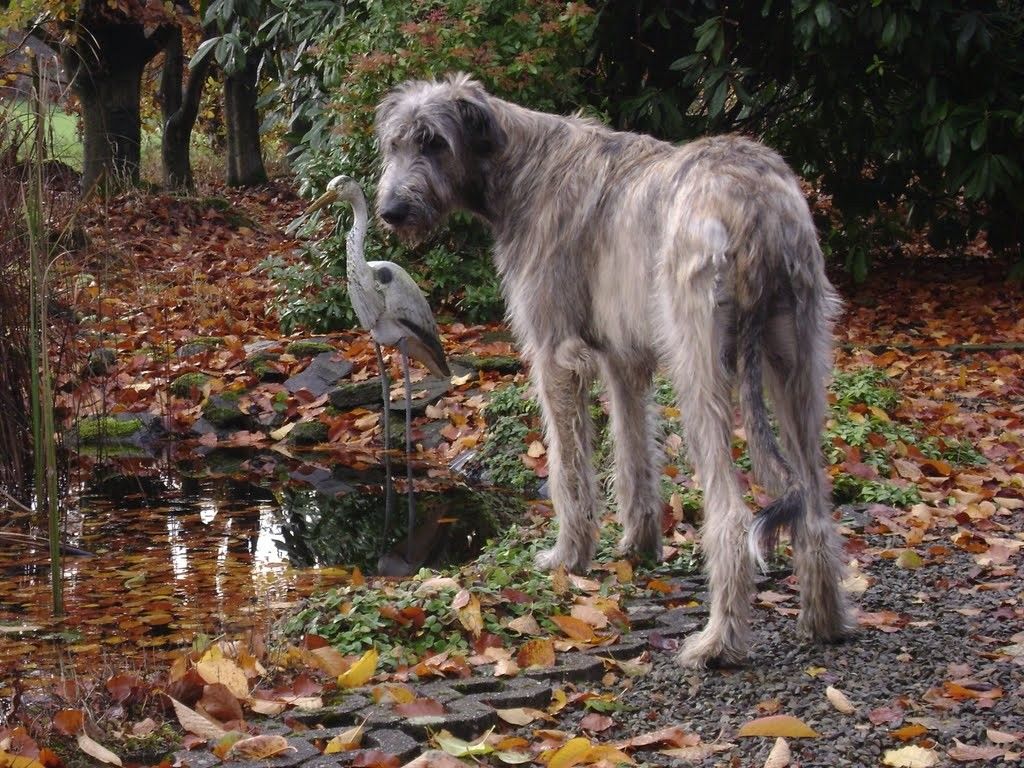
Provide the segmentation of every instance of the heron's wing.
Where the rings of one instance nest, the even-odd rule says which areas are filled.
[[[445,357],[436,323],[426,299],[419,287],[403,268],[391,262],[370,262],[384,295],[385,311],[389,318],[406,330],[410,355],[423,364],[436,375],[446,377],[451,375]]]

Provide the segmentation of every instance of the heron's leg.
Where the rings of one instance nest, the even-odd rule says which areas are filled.
[[[413,483],[412,452],[411,423],[411,383],[410,366],[405,338],[399,341],[399,349],[401,354],[405,386],[405,433],[406,455],[407,485],[409,542],[408,557],[411,561],[412,544],[413,540],[411,535],[415,522],[415,501]]]
[[[382,535],[382,550],[386,548],[387,535],[389,529],[394,500],[394,491],[392,481],[392,474],[390,450],[390,385],[387,369],[380,346],[374,338],[373,343],[378,363],[382,386],[384,466],[386,479],[385,484],[385,514],[384,529]]]

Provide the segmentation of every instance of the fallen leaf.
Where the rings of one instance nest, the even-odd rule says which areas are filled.
[[[520,667],[551,667],[555,665],[555,654],[553,641],[545,638],[529,640],[520,647],[516,659]]]
[[[46,768],[43,764],[34,758],[20,755],[11,754],[0,749],[0,768]]]
[[[929,768],[937,764],[939,758],[935,751],[914,745],[886,751],[883,756],[883,764],[895,768]]]
[[[446,729],[432,735],[431,740],[446,753],[455,757],[481,756],[493,752],[494,748],[487,743],[487,738],[493,730],[493,728],[475,742],[467,742],[454,736]]]
[[[283,736],[266,734],[241,739],[234,743],[227,753],[228,759],[248,759],[255,760],[266,759],[283,753],[290,750],[295,752],[295,748],[289,745],[287,740]]]
[[[258,714],[269,716],[275,716],[281,713],[287,708],[287,704],[282,701],[275,701],[263,699],[254,699],[247,703],[252,711]]]
[[[545,713],[535,709],[523,707],[500,709],[495,710],[496,715],[505,722],[515,725],[520,726],[526,725],[539,718],[548,719]]]
[[[890,735],[894,738],[900,741],[908,741],[927,732],[928,729],[923,725],[919,723],[911,723],[892,731]]]
[[[537,636],[543,634],[542,630],[537,622],[531,614],[526,614],[512,620],[507,623],[507,628],[520,634],[531,635]]]
[[[1005,744],[1014,743],[1020,740],[1021,738],[1020,734],[1016,734],[1004,732],[990,728],[985,730],[987,738],[995,744]]]
[[[227,732],[221,725],[198,713],[172,697],[167,696],[171,702],[180,725],[186,731],[206,739],[218,739],[224,736]]]
[[[633,737],[619,744],[622,748],[635,748],[654,745],[670,745],[676,747],[683,747],[696,746],[701,740],[699,735],[685,731],[681,726],[676,725],[660,729]]]
[[[205,657],[195,665],[196,672],[208,684],[221,683],[238,699],[246,699],[249,694],[249,688],[248,681],[244,673],[233,660],[223,657],[206,659]]]
[[[53,725],[56,730],[67,736],[74,736],[80,732],[84,725],[84,714],[82,710],[76,709],[64,709],[58,711],[53,718]]]
[[[611,766],[625,764],[633,764],[634,760],[630,756],[613,746],[612,745],[593,745],[584,757],[584,762],[588,764],[594,764],[604,766]]]
[[[445,713],[444,706],[439,702],[435,700],[427,698],[417,698],[410,702],[399,704],[394,707],[395,712],[409,718],[427,716],[439,716]]]
[[[364,725],[362,723],[347,730],[328,741],[324,749],[324,754],[332,754],[357,749],[361,744],[364,733]]]
[[[337,678],[337,685],[342,688],[350,688],[359,687],[367,683],[375,675],[378,659],[378,652],[374,647],[363,654],[361,658]]]
[[[590,712],[581,719],[579,726],[582,730],[593,732],[601,732],[610,728],[616,723],[611,717],[595,712]]]
[[[834,708],[841,713],[846,714],[854,714],[855,708],[846,695],[840,690],[830,685],[826,689],[826,696]]]
[[[596,639],[594,628],[589,624],[580,619],[571,616],[559,615],[553,615],[550,618],[567,637],[583,642],[592,642]]]
[[[736,732],[739,737],[758,736],[800,738],[814,738],[821,736],[801,720],[793,716],[782,714],[758,718],[747,722]]]
[[[533,761],[533,755],[528,752],[509,750],[497,750],[492,754],[500,761],[507,764],[514,765],[527,763]]]
[[[764,764],[764,768],[787,768],[791,761],[791,753],[788,744],[782,737],[778,737]]]
[[[990,761],[1003,756],[1006,750],[999,746],[989,746],[967,745],[954,738],[955,746],[947,751],[948,756],[952,759],[958,762],[970,762],[980,760]]]
[[[465,590],[463,590],[468,596],[466,603],[456,608],[457,616],[463,627],[475,637],[479,637],[483,629],[483,621],[479,599]]]
[[[328,645],[309,651],[310,655],[314,664],[332,677],[336,677],[342,674],[350,668],[349,664],[341,653],[333,647]]]
[[[712,755],[729,751],[737,745],[727,742],[713,742],[715,743],[700,744],[684,747],[659,750],[659,753],[680,760],[691,762],[702,762]]]
[[[591,749],[592,744],[589,740],[583,737],[576,737],[568,741],[553,753],[547,767],[548,768],[570,768],[582,762]]]
[[[92,739],[84,733],[79,733],[77,737],[77,741],[79,748],[89,756],[108,764],[119,766],[123,765],[121,760],[118,756],[102,745]]]

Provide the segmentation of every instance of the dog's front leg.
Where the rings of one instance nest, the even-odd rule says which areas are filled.
[[[568,368],[555,350],[542,351],[534,356],[531,372],[539,397],[548,445],[549,485],[558,523],[558,532],[555,546],[538,554],[536,561],[539,568],[552,569],[563,566],[570,572],[584,572],[589,566],[595,550],[597,531],[596,482],[591,458],[593,438],[593,427],[589,412],[589,390],[594,376],[588,366],[578,365]]]

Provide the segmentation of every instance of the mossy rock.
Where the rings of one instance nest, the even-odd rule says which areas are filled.
[[[245,365],[252,374],[261,382],[281,382],[287,378],[287,374],[282,372],[270,364],[278,360],[280,355],[269,353],[258,353],[245,361]]]
[[[76,432],[80,443],[87,444],[95,444],[107,441],[126,441],[140,432],[144,427],[144,422],[138,418],[130,418],[120,419],[110,416],[86,416],[76,424]]]
[[[327,440],[329,433],[329,427],[324,423],[317,420],[298,422],[289,433],[288,437],[290,442],[297,445],[309,445],[322,443]]]
[[[238,404],[239,394],[231,392],[226,392],[211,396],[203,406],[202,410],[204,418],[219,429],[240,428],[246,427],[252,422],[249,415],[241,411]]]
[[[375,405],[380,405],[382,401],[381,382],[380,377],[374,377],[364,381],[341,384],[329,393],[328,397],[332,406],[340,411],[347,411],[360,406]]]
[[[486,356],[466,355],[458,355],[450,358],[450,362],[456,364],[479,371],[491,371],[506,374],[518,373],[522,368],[522,362],[518,357],[497,355]]]
[[[224,338],[215,336],[200,336],[194,338],[179,348],[176,353],[178,358],[185,358],[195,356],[201,354],[224,344]]]
[[[311,357],[326,352],[334,352],[335,348],[331,345],[325,342],[316,340],[300,340],[289,343],[286,349],[286,353],[298,357]]]
[[[172,381],[169,388],[171,393],[181,398],[191,397],[193,392],[197,391],[201,391],[206,384],[211,378],[205,374],[200,372],[191,372],[180,375]]]

